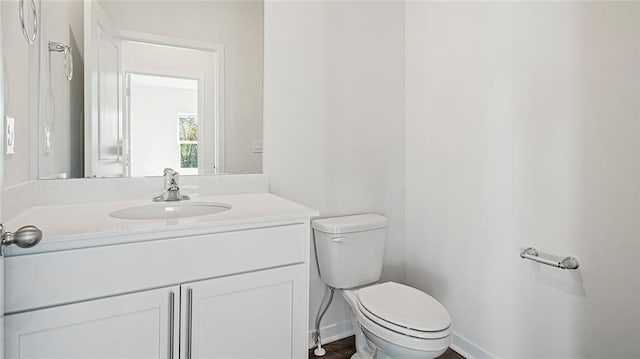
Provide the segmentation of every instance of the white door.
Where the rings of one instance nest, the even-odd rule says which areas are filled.
[[[4,358],[4,308],[4,257],[0,242],[0,359]],[[0,70],[0,99],[0,129],[5,129],[5,107],[5,100],[4,88],[5,80],[4,75],[5,71],[4,60],[4,45],[2,42],[2,36],[0,36]],[[4,220],[2,195],[4,187],[3,181],[4,177],[4,155],[0,155],[0,223],[4,223]],[[5,131],[0,130],[0,148],[4,147],[5,139]],[[2,24],[2,8],[0,5],[0,29],[3,29]]]
[[[303,304],[306,300],[305,276],[304,265],[286,267],[203,281],[182,285],[182,319],[181,346],[182,358],[190,359],[203,358],[248,359],[252,358],[271,359],[302,358],[307,356],[306,347],[306,311]]]
[[[121,73],[121,42],[116,29],[97,1],[85,1],[85,56],[85,140],[85,159],[85,177],[116,177],[128,175],[127,170],[127,160],[125,152],[125,130],[123,122],[123,81]]]
[[[5,77],[8,73],[13,74],[17,78],[23,77],[21,71],[7,71],[4,54],[10,51],[16,52],[13,57],[13,61],[26,61],[30,46],[36,47],[39,40],[34,28],[27,25],[27,32],[30,39],[33,34],[37,43],[31,45],[24,43],[19,25],[18,2],[2,2],[0,9],[0,40],[8,40],[6,43],[0,41],[0,150],[2,154],[0,158],[0,359],[4,358],[4,350],[6,346],[4,339],[4,249],[5,245],[17,244],[23,248],[27,248],[37,244],[42,237],[42,233],[35,227],[31,226],[20,228],[4,228],[5,215],[3,210],[4,206],[2,195],[4,187],[3,181],[4,177],[4,156],[6,140],[5,135],[5,121],[7,101],[12,103],[4,93],[11,92],[4,86],[10,86],[11,82]],[[31,13],[33,5],[40,14],[39,3],[28,3],[24,2],[25,23],[30,25],[32,20]],[[23,117],[17,117],[16,120],[28,120],[27,115]],[[30,83],[25,88],[30,88]],[[17,40],[21,45],[17,46]],[[10,234],[9,230],[15,232]]]
[[[179,287],[175,286],[72,304],[5,316],[6,333],[5,356],[12,359],[35,358],[62,358],[66,359],[105,358],[130,358],[134,359],[157,358],[178,358],[178,331]]]

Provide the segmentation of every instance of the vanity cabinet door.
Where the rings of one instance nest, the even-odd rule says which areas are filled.
[[[182,285],[182,333],[181,358],[188,359],[204,358],[247,359],[251,358],[272,359],[303,358],[307,357],[307,305],[306,270],[304,264],[285,267],[197,282]]]
[[[83,358],[178,358],[179,287],[171,287],[89,301],[5,316],[5,357],[14,359],[23,358]],[[173,355],[169,354],[173,348]]]

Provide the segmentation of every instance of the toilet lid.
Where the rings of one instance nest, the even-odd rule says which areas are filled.
[[[450,327],[451,321],[449,314],[439,302],[429,295],[412,287],[393,282],[388,282],[363,288],[358,291],[359,302],[367,311],[380,319],[403,328],[425,332],[437,332],[442,331]],[[382,325],[376,318],[369,318]]]

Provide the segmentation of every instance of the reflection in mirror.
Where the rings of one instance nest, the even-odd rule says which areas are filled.
[[[89,117],[92,121],[87,124],[92,139],[91,156],[86,157],[85,167],[96,177],[158,175],[158,168],[170,167],[179,170],[183,174],[206,174],[215,173],[215,163],[221,163],[215,157],[224,158],[224,137],[216,138],[215,133],[220,134],[224,128],[224,118],[217,104],[222,103],[221,78],[224,69],[220,59],[223,55],[223,48],[212,46],[206,49],[181,47],[182,40],[163,38],[163,43],[171,42],[175,45],[162,45],[141,41],[145,36],[138,34],[128,34],[129,38],[138,37],[135,41],[120,39],[115,47],[110,40],[104,47],[98,35],[97,51],[120,53],[117,62],[98,62],[93,72],[98,81],[93,84],[97,96],[93,96],[96,103]],[[177,118],[183,113],[193,113],[200,121],[199,130],[201,134],[197,165],[193,168],[180,167],[179,158],[183,144],[179,136]],[[121,73],[124,95],[113,89],[118,86],[118,77],[112,75]],[[153,41],[158,41],[158,37],[154,37]]]
[[[39,178],[147,176],[161,174],[164,167],[176,168],[181,174],[258,173],[262,171],[262,110],[263,6],[261,1],[105,1],[70,1],[42,1],[41,6],[43,29],[41,43],[56,42],[69,47],[73,62],[73,78],[68,80],[65,71],[68,67],[61,52],[52,52],[40,45],[39,152]]]
[[[130,133],[131,143],[130,169],[133,176],[157,175],[157,169],[163,166],[178,170],[182,174],[197,174],[199,166],[198,159],[204,156],[198,154],[198,80],[134,74],[127,74],[127,79],[129,91],[129,112],[131,127]],[[154,128],[153,136],[147,133],[146,128]]]

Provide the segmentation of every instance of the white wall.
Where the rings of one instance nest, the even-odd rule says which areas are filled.
[[[397,2],[266,2],[265,7],[265,150],[264,168],[270,179],[270,191],[318,210],[325,216],[367,212],[379,212],[389,217],[390,223],[383,278],[403,281],[404,275],[404,4]],[[310,323],[312,327],[324,288],[313,265],[311,282]],[[323,327],[349,319],[345,303],[339,298],[323,322]],[[325,340],[341,330],[349,331],[350,325],[335,329],[331,327],[325,333]]]
[[[30,105],[28,98],[37,98],[37,72],[31,70],[37,67],[34,62],[37,58],[37,44],[29,46],[22,35],[18,14],[18,1],[0,1],[0,8],[2,19],[2,27],[1,31],[4,62],[4,96],[3,100],[5,107],[4,115],[15,118],[15,155],[5,155],[4,142],[1,151],[5,159],[4,166],[4,188],[14,186],[30,179],[32,170],[30,166],[33,153],[32,148],[32,131],[35,131],[35,122],[37,106]]]
[[[200,41],[225,45],[225,103],[226,173],[251,173],[262,172],[262,154],[252,152],[252,141],[261,139],[263,126],[262,118],[263,52],[263,1],[100,1],[101,5],[118,29],[141,32]],[[153,16],[149,15],[149,9],[153,9]]]
[[[556,3],[406,3],[406,280],[433,295],[449,309],[455,331],[494,355],[506,358],[629,358],[640,356],[640,284],[636,267],[640,253],[640,206],[640,126],[640,3]],[[519,259],[519,251],[531,245],[551,254],[576,256],[582,263],[580,271],[563,271]]]
[[[84,100],[83,27],[83,1],[73,1],[41,1],[41,37],[39,42],[31,46],[40,47],[40,51],[39,118],[37,129],[38,133],[38,179],[65,174],[71,177],[83,177],[83,145]],[[67,80],[65,76],[64,54],[60,52],[49,52],[48,47],[49,41],[58,42],[72,47],[74,71],[72,81]],[[45,127],[49,128],[51,145],[48,154],[45,150]],[[33,66],[29,72],[37,73]],[[35,145],[32,150],[36,150]]]
[[[39,175],[43,177],[63,173],[79,175],[82,169],[73,164],[81,163],[82,147],[81,137],[83,108],[82,95],[83,88],[82,57],[82,38],[82,1],[53,2],[47,1],[39,3],[40,21],[40,35],[37,43],[28,46],[22,34],[18,15],[18,1],[1,1],[3,23],[2,27],[5,82],[5,92],[6,116],[14,117],[16,121],[15,155],[5,155],[5,188],[18,185]],[[46,46],[50,40],[73,45],[75,71],[73,81],[69,82],[64,78],[62,53],[50,54]],[[43,135],[43,127],[38,125],[38,98],[43,100],[42,115],[47,117],[47,122],[52,129],[52,146],[50,154],[45,156],[42,139]],[[25,2],[25,12],[28,16],[26,22],[30,24],[30,3]],[[39,47],[43,53],[42,62],[39,62]],[[81,94],[70,97],[70,93]]]
[[[188,169],[181,169],[179,148],[177,134],[177,114],[182,113],[197,113],[198,107],[197,101],[198,97],[196,89],[177,88],[168,86],[138,86],[131,84],[131,173],[132,177],[145,176],[155,176],[160,175],[165,167],[174,168],[182,174],[190,174]],[[196,168],[192,174],[197,174]]]

